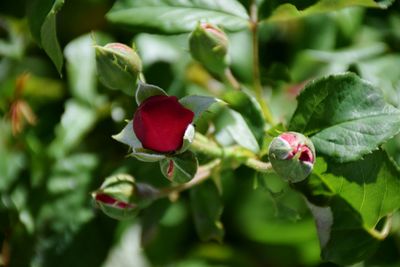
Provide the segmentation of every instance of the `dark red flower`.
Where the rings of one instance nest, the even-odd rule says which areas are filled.
[[[185,131],[189,124],[193,121],[194,113],[180,104],[175,96],[155,95],[157,96],[151,96],[141,103],[134,115],[133,124],[133,129],[137,137],[141,142],[144,148],[163,153],[173,152],[181,148]]]

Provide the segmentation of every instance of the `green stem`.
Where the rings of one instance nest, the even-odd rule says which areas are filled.
[[[390,214],[387,216],[386,216],[384,225],[381,231],[374,229],[369,230],[370,234],[375,237],[375,238],[379,240],[383,240],[387,237],[390,232],[390,231],[392,224],[392,215]]]
[[[233,75],[230,68],[226,68],[224,73],[225,77],[225,78],[232,87],[236,90],[240,90],[241,88],[240,84]]]
[[[258,9],[255,0],[253,0],[250,6],[250,29],[252,36],[252,41],[253,73],[253,84],[256,96],[256,98],[260,105],[265,119],[272,125],[274,124],[274,120],[271,112],[266,102],[263,97],[263,90],[261,82],[260,73],[259,59],[258,28]]]
[[[272,167],[270,163],[267,163],[260,160],[257,157],[254,153],[248,150],[238,146],[234,146],[226,148],[223,148],[200,133],[196,133],[194,140],[190,146],[191,150],[211,157],[229,160],[234,160],[255,170],[261,172],[268,172],[272,171]]]

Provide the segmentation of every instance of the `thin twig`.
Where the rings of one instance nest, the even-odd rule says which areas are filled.
[[[240,84],[236,79],[232,73],[230,67],[226,68],[224,74],[226,79],[232,87],[236,90],[240,90],[241,88]]]

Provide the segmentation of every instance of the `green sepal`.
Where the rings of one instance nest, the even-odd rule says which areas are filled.
[[[139,82],[136,91],[135,98],[138,105],[140,105],[143,101],[152,96],[159,95],[163,95],[167,96],[167,94],[164,90],[159,87],[154,85],[148,84],[141,82]]]
[[[127,123],[127,124],[120,133],[117,134],[112,136],[114,139],[122,143],[127,145],[132,149],[132,153],[129,155],[133,156],[138,159],[145,162],[156,162],[165,158],[166,156],[162,154],[159,154],[147,149],[144,149],[140,141],[136,136],[133,130],[133,122],[132,120]]]
[[[176,153],[176,154],[180,154],[184,152],[188,149],[190,145],[193,141],[195,136],[195,129],[193,125],[191,124],[189,124],[185,131],[183,138],[183,142],[182,146]]]
[[[194,117],[193,122],[195,122],[199,119],[203,112],[205,112],[211,105],[215,103],[219,103],[226,104],[225,102],[217,98],[205,96],[191,95],[183,97],[179,100],[180,104],[181,104],[188,109],[195,113]]]
[[[194,153],[190,151],[185,152],[172,157],[168,157],[160,161],[160,168],[163,175],[172,182],[178,183],[180,184],[185,183],[191,180],[195,175],[197,171],[198,166],[198,162],[197,158]]]

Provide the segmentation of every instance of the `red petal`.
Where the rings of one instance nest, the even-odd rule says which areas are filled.
[[[305,145],[301,147],[301,153],[299,159],[301,161],[313,163],[314,159],[314,157],[312,151]]]
[[[142,143],[143,147],[157,152],[166,153],[176,151],[182,146],[184,133],[189,124],[193,121],[194,114],[191,110],[187,109],[180,104],[175,96],[170,96],[159,95],[150,97],[143,102],[135,112],[133,126],[135,134]]]

